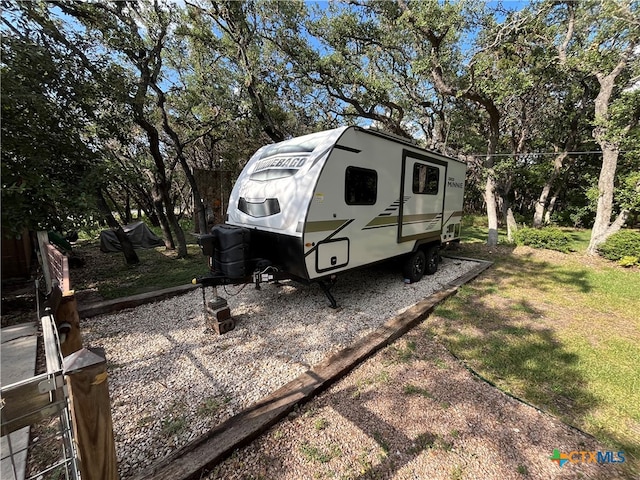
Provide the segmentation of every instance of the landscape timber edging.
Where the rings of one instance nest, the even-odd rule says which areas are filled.
[[[480,264],[475,268],[444,286],[441,290],[420,301],[389,320],[373,332],[357,341],[352,345],[328,357],[320,363],[248,408],[218,425],[202,436],[177,450],[134,478],[138,480],[184,480],[199,479],[224,459],[234,450],[249,443],[292,411],[295,406],[306,402],[344,376],[362,362],[406,333],[426,318],[439,303],[456,293],[459,287],[475,278],[492,265],[489,261],[469,259]]]
[[[81,319],[87,318],[104,314],[112,313],[129,308],[134,308],[141,305],[162,300],[183,294],[201,286],[198,285],[188,284],[145,293],[116,299],[97,302],[83,306],[79,304],[78,311]]]

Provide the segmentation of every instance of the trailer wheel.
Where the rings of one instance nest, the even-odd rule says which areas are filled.
[[[426,252],[426,258],[425,275],[432,275],[437,272],[439,260],[440,260],[437,246],[431,246]]]
[[[422,250],[418,250],[409,255],[409,256],[406,260],[403,270],[403,274],[404,278],[409,280],[412,283],[420,281],[423,276],[425,272],[425,268],[427,263],[425,254]]]

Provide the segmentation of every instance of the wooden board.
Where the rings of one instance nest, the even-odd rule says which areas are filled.
[[[360,363],[401,336],[422,321],[437,305],[456,292],[461,285],[471,280],[491,266],[491,262],[473,260],[479,263],[478,267],[450,283],[442,290],[417,303],[404,312],[392,318],[375,331],[359,340],[351,346],[333,355],[249,408],[212,429],[206,434],[171,454],[136,478],[138,480],[176,480],[199,479],[206,471],[211,469],[235,449],[247,444],[287,415],[298,404],[308,401],[314,396],[342,377]]]

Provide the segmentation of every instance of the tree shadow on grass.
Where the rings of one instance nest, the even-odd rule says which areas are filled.
[[[537,288],[544,291],[556,288],[560,284],[569,289],[574,289],[582,293],[588,293],[594,289],[588,278],[588,270],[584,268],[573,268],[568,265],[560,265],[537,259],[532,252],[516,255],[511,255],[494,259],[493,275],[488,274],[499,278],[512,278],[514,282],[530,283]],[[552,254],[563,255],[554,251]]]
[[[549,321],[541,293],[564,287],[567,298],[572,292],[589,293],[595,287],[589,282],[587,269],[541,261],[526,253],[497,261],[495,267],[487,271],[475,282],[462,288],[457,296],[453,297],[436,309],[431,320],[433,334],[455,355],[464,361],[474,371],[504,391],[558,417],[568,424],[582,428],[590,424],[589,420],[601,407],[599,398],[590,390],[587,377],[580,365],[583,360],[578,353],[571,352],[558,335],[559,331]],[[640,447],[603,427],[598,438],[638,459]],[[531,295],[527,298],[517,297],[523,293]],[[501,288],[505,289],[504,295],[500,295]]]

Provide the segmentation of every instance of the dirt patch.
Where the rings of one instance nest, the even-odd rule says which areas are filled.
[[[5,283],[2,285],[1,314],[1,328],[37,320],[36,315],[37,308],[36,305],[36,291],[34,282],[25,280],[11,283]]]
[[[98,244],[94,243],[88,243],[74,247],[74,256],[78,259],[77,266],[70,269],[71,283],[71,288],[75,291],[78,301],[89,302],[100,301],[105,299],[98,293],[98,285],[110,277],[109,272],[114,269],[114,263],[121,261],[120,258],[116,258],[116,254],[108,254],[101,252]]]

